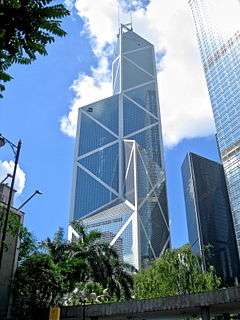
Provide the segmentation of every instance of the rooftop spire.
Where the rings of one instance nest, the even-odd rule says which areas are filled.
[[[125,5],[122,4],[121,1],[118,1],[118,29],[120,32],[121,33],[125,28],[127,32],[128,31],[133,29],[132,24],[132,10],[129,6]]]

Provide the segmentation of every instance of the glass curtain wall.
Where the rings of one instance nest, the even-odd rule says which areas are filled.
[[[239,279],[240,273],[240,266],[239,262],[235,235],[233,225],[233,221],[231,213],[223,169],[221,164],[189,152],[185,159],[182,168],[182,173],[185,199],[189,240],[193,253],[204,256],[205,266],[213,265],[217,273],[223,280],[223,284],[234,285],[236,279]]]
[[[98,230],[102,232],[103,238],[116,248],[126,262],[130,263],[138,269],[160,255],[170,244],[165,174],[157,84],[154,49],[150,43],[135,33],[129,27],[122,25],[119,33],[116,52],[112,67],[113,96],[79,109],[78,127],[77,134],[74,167],[72,201],[70,221],[80,218],[89,230]]]
[[[236,234],[238,245],[238,250],[240,255],[240,124],[240,26],[240,0],[190,0],[189,3],[193,13],[200,50],[212,106],[217,133],[217,139],[220,153],[224,168]]]

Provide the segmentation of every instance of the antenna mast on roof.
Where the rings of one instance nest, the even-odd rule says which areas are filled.
[[[132,16],[132,9],[130,12],[130,18],[131,30],[133,29],[133,25]]]
[[[132,15],[132,11],[131,7],[132,6],[128,7],[121,6],[121,0],[118,0],[118,30],[120,30],[122,26],[129,30],[131,30],[133,29],[132,24],[132,19],[133,21]],[[131,2],[132,4],[132,1]]]
[[[118,30],[120,30],[120,5],[119,1],[117,1],[118,3],[118,7],[117,16],[118,26]]]

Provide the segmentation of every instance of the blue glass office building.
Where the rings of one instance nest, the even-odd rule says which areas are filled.
[[[202,60],[212,105],[216,128],[218,144],[224,168],[232,213],[233,217],[237,240],[239,254],[240,252],[240,0],[190,0],[189,3],[193,13]]]
[[[119,32],[115,55],[112,67],[113,96],[86,106],[79,109],[79,113],[76,143],[73,180],[72,202],[70,220],[81,219],[86,226],[88,230],[99,230],[108,242],[116,248],[125,261],[133,265],[138,269],[153,259],[161,255],[170,244],[165,172],[164,166],[160,114],[158,96],[154,49],[153,45],[132,31],[128,25],[122,25]],[[69,230],[70,236],[76,232],[70,227]]]
[[[193,252],[198,255],[202,255],[205,267],[211,265],[215,267],[217,273],[223,280],[224,284],[233,285],[240,275],[240,268],[235,234],[226,185],[223,168],[221,164],[189,152],[184,161],[182,167],[182,174],[186,209],[189,240]],[[205,250],[210,245],[209,251]]]

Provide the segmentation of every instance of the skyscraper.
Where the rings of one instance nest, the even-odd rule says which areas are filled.
[[[184,161],[182,167],[182,172],[184,191],[186,209],[189,240],[193,252],[203,256],[205,265],[213,265],[218,275],[221,276],[225,284],[233,285],[235,281],[240,275],[240,268],[236,240],[225,180],[222,164],[202,157],[192,153],[188,153]],[[209,252],[205,249],[210,245]]]
[[[240,0],[188,0],[193,13],[201,55],[209,92],[214,116],[217,133],[217,139],[226,177],[227,186],[237,239],[239,255],[240,253]]]
[[[138,269],[160,255],[170,244],[165,172],[164,165],[160,115],[154,50],[153,45],[132,31],[131,25],[121,25],[116,48],[116,52],[112,67],[113,96],[86,106],[79,109],[74,166],[72,201],[71,207],[70,222],[74,219],[81,219],[88,230],[99,230],[111,244],[122,251],[123,259]],[[76,232],[70,226],[69,231],[70,236]]]

